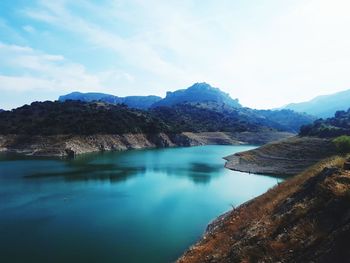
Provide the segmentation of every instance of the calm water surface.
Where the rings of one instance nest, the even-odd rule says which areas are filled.
[[[200,237],[209,222],[218,215],[262,193],[277,183],[277,178],[236,172],[225,169],[222,157],[237,152],[254,148],[250,146],[201,146],[201,147],[146,150],[138,150],[116,153],[92,154],[81,156],[73,160],[46,159],[0,156],[0,262],[38,263],[43,262],[92,262],[145,263],[172,262]]]

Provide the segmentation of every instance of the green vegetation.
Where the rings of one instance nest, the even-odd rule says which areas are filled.
[[[35,102],[10,111],[0,112],[0,134],[46,135],[69,134],[78,134],[87,135],[96,134],[155,133],[208,132],[240,132],[247,131],[254,132],[270,130],[296,132],[299,126],[312,121],[309,117],[288,110],[278,111],[263,111],[246,108],[236,108],[226,104],[213,102],[191,103],[178,104],[170,107],[164,106],[153,108],[149,110],[142,110],[130,108],[123,104],[110,104],[102,102],[86,102],[69,100],[63,102],[57,101]]]
[[[123,105],[115,105],[100,103],[86,103],[77,101],[55,102],[35,102],[30,105],[26,105],[11,111],[0,112],[0,134],[15,134],[38,135],[75,134],[113,134],[136,133],[151,133],[166,132],[170,130],[162,121],[153,117],[146,112],[140,110],[130,109]]]
[[[203,104],[198,104],[194,105],[188,104],[182,104],[171,107],[159,107],[152,109],[152,115],[168,123],[169,126],[172,127],[172,131],[177,132],[187,131],[196,132],[203,132],[207,131],[212,132],[216,131],[231,132],[254,131],[262,130],[262,125],[259,125],[248,117],[240,116],[239,111],[234,109],[230,112],[219,111],[212,108],[203,107]]]
[[[350,136],[344,135],[343,135],[334,139],[333,142],[335,144],[336,148],[339,153],[344,154],[350,153]]]
[[[322,119],[316,120],[313,124],[302,126],[300,130],[300,136],[314,136],[324,138],[332,138],[344,135],[350,135],[350,108],[346,111],[337,111],[334,117],[326,119]]]
[[[194,103],[178,104],[171,107],[158,107],[151,110],[151,113],[165,122],[176,132],[183,131],[191,131],[195,132],[212,131],[234,132],[251,131],[271,130],[294,132],[298,132],[301,125],[309,123],[313,121],[312,117],[287,110],[274,111],[270,110],[255,110],[248,108],[240,108],[232,107],[226,104],[222,104],[214,102],[204,102],[200,103]]]

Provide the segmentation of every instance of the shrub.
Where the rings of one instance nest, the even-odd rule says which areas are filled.
[[[343,135],[334,139],[333,142],[334,143],[336,147],[338,152],[342,154],[345,154],[350,152],[350,136],[344,135]]]

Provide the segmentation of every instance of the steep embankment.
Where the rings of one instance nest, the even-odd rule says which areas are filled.
[[[184,132],[186,133],[172,134],[160,133],[152,134],[138,133],[134,134],[130,133],[124,134],[112,134],[104,135],[100,134],[94,135],[53,135],[47,136],[39,135],[35,136],[21,135],[0,135],[0,151],[5,152],[12,152],[40,156],[62,156],[73,155],[92,152],[118,150],[136,149],[162,147],[189,146],[216,144],[228,145],[249,144],[253,144],[257,142],[266,143],[271,141],[292,136],[292,134],[283,132],[261,132],[255,133],[251,132],[239,133],[210,132],[202,133],[198,133]]]
[[[334,145],[329,139],[325,139],[309,137],[294,137],[264,145],[256,149],[232,155],[224,158],[228,161],[225,166],[230,169],[239,171],[263,174],[280,175],[296,175],[312,165],[325,158],[336,154],[336,150]]]
[[[260,196],[221,216],[209,225],[204,236],[196,245],[192,247],[179,259],[178,263],[234,262],[348,262],[350,251],[347,246],[350,239],[350,171],[341,168],[344,160],[340,158],[333,158],[319,163],[306,171],[282,183]],[[345,168],[349,169],[350,164]]]
[[[180,145],[185,145],[190,143],[184,138],[171,138],[163,133],[156,134],[148,136],[142,133],[140,134],[126,134],[120,135],[116,134],[112,135],[63,135],[41,136],[34,136],[14,135],[0,136],[0,151],[5,152],[14,152],[28,155],[45,156],[63,156],[102,151],[119,150],[160,147],[168,147],[175,146],[175,140]]]

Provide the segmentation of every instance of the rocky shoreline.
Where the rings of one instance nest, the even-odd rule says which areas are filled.
[[[277,185],[264,194],[230,211],[219,217],[209,225],[204,235],[199,242],[190,248],[177,262],[182,263],[214,263],[221,262],[226,263],[241,262],[344,262],[350,255],[348,241],[350,237],[350,221],[349,217],[350,211],[349,199],[350,183],[350,162],[338,157],[332,157],[318,163],[300,174]]]
[[[108,151],[119,151],[131,149],[156,148],[162,148],[167,147],[208,145],[212,144],[225,145],[256,144],[262,144],[292,136],[293,134],[285,132],[275,132],[267,131],[258,133],[248,132],[237,133],[217,132],[208,132],[198,133],[186,132],[179,134],[167,134],[163,133],[153,134],[124,134],[120,135],[116,134],[109,134],[105,135],[101,134],[93,135],[63,135],[43,136],[39,135],[35,136],[21,135],[0,135],[0,152],[9,153],[17,153],[26,155],[41,156],[54,156],[58,157],[69,156],[73,156],[86,153]]]
[[[225,157],[227,161],[225,167],[229,169],[244,172],[259,174],[286,176],[296,175],[323,159],[336,154],[336,150],[331,140],[312,137],[294,137],[275,142],[270,143],[256,149],[239,153]]]

